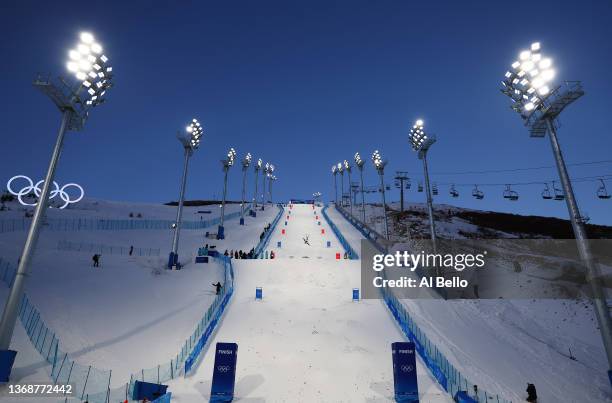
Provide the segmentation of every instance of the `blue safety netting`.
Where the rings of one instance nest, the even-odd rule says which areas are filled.
[[[338,228],[327,215],[326,211],[329,206],[327,204],[321,211],[321,212],[327,223],[330,227],[334,233],[336,237],[345,251],[348,259],[359,259],[357,252],[353,249],[348,241],[347,241]]]
[[[268,245],[271,238],[273,232],[284,213],[284,209],[282,205],[278,204],[279,211],[271,224],[269,230],[265,232],[264,236],[255,248],[255,258],[259,258],[265,250]]]
[[[57,249],[61,251],[73,251],[80,252],[97,253],[107,255],[130,255],[130,247],[122,246],[115,246],[96,243],[76,242],[62,240],[58,242]],[[144,256],[148,257],[153,256],[160,256],[160,248],[153,248],[133,247],[131,256]]]
[[[175,221],[173,220],[149,219],[136,218],[124,219],[88,218],[51,218],[45,217],[42,225],[42,229],[54,231],[87,231],[108,230],[112,231],[125,230],[158,230],[171,229]],[[32,218],[17,218],[15,219],[6,219],[0,220],[0,233],[28,230],[32,222]],[[216,217],[208,220],[190,221],[181,221],[181,229],[188,230],[197,230],[220,224],[220,217]],[[237,218],[242,215],[239,211],[224,215],[226,220]],[[246,205],[245,209],[248,209],[250,205]]]

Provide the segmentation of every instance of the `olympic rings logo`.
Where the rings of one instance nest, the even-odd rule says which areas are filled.
[[[413,370],[413,366],[411,365],[402,365],[401,368],[402,371],[405,372],[411,372]]]
[[[221,373],[225,373],[229,372],[230,368],[230,366],[224,365],[226,366],[220,365],[222,366],[217,366],[217,370]]]
[[[22,175],[16,175],[7,181],[7,190],[12,194],[16,196],[21,204],[25,206],[34,206],[38,203],[29,203],[24,201],[23,197],[33,192],[36,197],[40,198],[42,191],[42,185],[45,180],[40,180],[35,185],[29,177]],[[56,181],[53,182],[53,187],[50,191],[49,196],[49,200],[59,195],[60,199],[65,203],[58,208],[63,209],[65,208],[70,204],[78,203],[84,196],[84,191],[82,187],[75,183],[70,183],[66,184],[60,188]],[[13,181],[17,180],[22,179],[28,182],[26,186],[22,187],[19,191],[15,191],[12,187]],[[69,194],[66,190],[72,187],[78,189],[80,194],[75,200],[71,199]]]

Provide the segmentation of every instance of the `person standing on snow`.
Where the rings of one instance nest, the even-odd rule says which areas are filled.
[[[220,282],[217,282],[215,285],[214,283],[212,284],[216,289],[216,295],[219,295],[221,290],[222,286]]]
[[[526,384],[528,385],[526,391],[528,395],[526,401],[532,403],[537,403],[537,394],[536,389],[534,384],[530,383]]]
[[[92,257],[93,263],[93,267],[99,267],[100,259],[101,255],[97,254],[94,254]]]
[[[131,246],[130,247],[129,252],[129,256],[132,256],[134,249],[133,245]]]

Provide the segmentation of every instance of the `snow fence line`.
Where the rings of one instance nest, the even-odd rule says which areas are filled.
[[[112,231],[127,230],[160,230],[171,229],[175,222],[174,220],[148,219],[115,219],[93,218],[45,218],[43,224],[42,228],[53,231],[89,231],[108,230]],[[6,219],[0,220],[0,233],[5,233],[19,231],[26,231],[30,228],[31,218],[22,218],[20,219]],[[181,221],[181,230],[195,230],[202,229],[220,224],[220,217],[216,217],[208,220],[192,221]],[[241,215],[240,211],[224,215],[226,220],[237,218]],[[251,204],[247,204],[244,209],[249,209]]]
[[[70,251],[94,253],[116,255],[130,255],[130,247],[120,246],[113,246],[101,244],[78,242],[73,242],[65,240],[58,241],[57,250],[64,251]],[[132,256],[145,256],[147,257],[160,255],[160,248],[151,248],[133,247]]]
[[[358,260],[359,256],[342,234],[338,228],[327,215],[326,211],[330,205],[325,205],[321,211],[321,212],[327,223],[330,227],[343,248],[349,259],[354,260]]]
[[[428,369],[440,385],[453,397],[460,391],[466,391],[472,395],[474,383],[470,382],[444,355],[417,325],[399,299],[388,288],[382,288],[381,292],[385,303],[399,327],[407,338],[414,343],[417,351]],[[336,206],[337,210],[367,239],[382,253],[386,252],[385,247],[377,242],[381,235],[368,228],[362,223],[350,216],[342,209]],[[478,389],[478,401],[497,403],[512,403],[512,401],[486,391],[479,384]],[[386,277],[384,270],[381,274]]]
[[[179,376],[181,372],[186,373],[196,361],[223,313],[224,309],[233,293],[234,285],[234,273],[231,258],[222,256],[211,260],[223,263],[225,281],[222,291],[215,299],[202,318],[198,323],[190,338],[186,340],[176,357],[167,362],[148,369],[143,369],[131,375],[129,381],[123,386],[110,390],[112,370],[104,370],[91,366],[82,365],[73,360],[59,348],[59,340],[51,329],[44,323],[38,310],[24,293],[19,310],[19,317],[33,346],[51,367],[50,377],[55,384],[66,384],[71,383],[75,385],[73,397],[67,399],[86,400],[90,403],[107,403],[131,399],[134,386],[136,380],[147,382],[158,383],[164,382]],[[15,278],[17,269],[5,259],[0,258],[0,272],[3,280],[10,288]],[[190,363],[188,369],[187,359]]]
[[[264,252],[269,243],[272,234],[281,218],[284,214],[284,209],[282,204],[277,204],[279,211],[275,218],[271,224],[269,230],[265,233],[263,237],[255,248],[255,258],[260,258]]]

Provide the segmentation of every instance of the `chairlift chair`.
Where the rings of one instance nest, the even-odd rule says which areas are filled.
[[[554,200],[558,201],[562,201],[565,200],[565,196],[563,190],[556,187],[554,180],[552,183],[553,184],[554,196]]]
[[[452,184],[450,189],[449,192],[452,197],[455,198],[459,197],[459,193],[458,192],[455,188],[455,186],[456,185]]]
[[[601,183],[601,184],[597,190],[597,197],[601,199],[609,199],[612,197],[611,193],[610,195],[607,190],[603,179],[599,179],[599,180]]]
[[[439,193],[438,189],[437,184],[434,183],[432,189],[432,194],[434,195],[438,195]]]
[[[511,185],[507,184],[509,185],[506,185],[506,189],[504,190],[503,197],[511,201],[517,201],[519,198],[519,196],[517,192],[511,189]]]
[[[417,187],[418,192],[423,192],[423,186],[422,182],[419,182],[418,185],[418,189]]]
[[[476,184],[472,192],[472,196],[476,198],[478,200],[482,200],[484,197],[484,193],[480,190],[479,190],[477,185]]]
[[[410,189],[411,187],[411,182],[409,178],[406,181],[405,189],[406,187],[406,189]]]
[[[549,183],[545,183],[545,187],[543,191],[541,193],[542,198],[546,200],[549,200],[553,198],[553,195],[552,197],[548,184]]]

